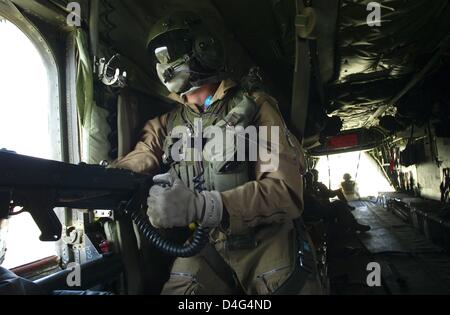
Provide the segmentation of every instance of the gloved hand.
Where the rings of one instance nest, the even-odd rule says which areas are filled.
[[[220,193],[216,191],[198,193],[191,190],[178,178],[176,178],[170,174],[164,174],[153,177],[154,185],[150,190],[148,201],[148,215],[153,226],[160,228],[185,227],[194,222],[200,223],[203,227],[218,227],[222,220],[223,208],[222,199]]]

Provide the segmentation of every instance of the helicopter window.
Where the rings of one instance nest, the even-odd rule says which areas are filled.
[[[22,20],[15,24],[0,16],[0,67],[1,71],[0,82],[1,89],[0,98],[0,148],[26,155],[42,158],[57,160],[61,160],[61,138],[59,130],[59,111],[57,97],[55,103],[55,86],[51,83],[57,81],[57,73],[54,78],[55,61],[47,59],[51,56],[49,50],[41,36]],[[12,268],[57,254],[55,243],[45,243],[38,240],[40,232],[30,215],[25,212],[10,218],[6,242],[7,250],[3,267]],[[27,30],[25,35],[22,29]],[[53,69],[48,65],[54,65]]]

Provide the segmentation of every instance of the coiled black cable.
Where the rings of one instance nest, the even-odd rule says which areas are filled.
[[[187,244],[181,245],[164,239],[158,232],[156,228],[151,225],[147,216],[143,213],[137,211],[130,214],[133,221],[137,226],[147,240],[154,246],[166,254],[177,257],[185,258],[194,256],[200,253],[209,240],[209,229],[200,226],[195,231],[191,240]]]
[[[209,229],[201,226],[197,227],[190,240],[186,243],[182,245],[165,239],[151,223],[147,215],[142,211],[142,205],[140,202],[146,194],[149,185],[147,184],[137,192],[134,195],[129,201],[120,203],[119,210],[129,214],[132,220],[149,243],[166,254],[176,257],[186,258],[195,256],[201,252],[209,241]],[[204,173],[203,169],[199,164],[198,175],[194,179],[195,190],[199,193],[203,191],[205,182],[203,177]]]
[[[204,187],[205,183],[204,176],[203,178],[204,173],[202,172],[200,175],[193,178],[194,189],[198,192],[201,192],[205,190]]]

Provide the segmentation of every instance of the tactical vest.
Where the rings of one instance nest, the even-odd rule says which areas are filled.
[[[172,151],[172,146],[179,140],[172,132],[174,127],[179,126],[188,127],[193,133],[194,129],[194,120],[197,118],[202,120],[202,124],[203,130],[211,126],[216,126],[222,129],[239,126],[245,128],[252,124],[257,111],[255,100],[242,90],[237,89],[237,91],[231,91],[222,99],[211,105],[205,112],[201,113],[196,112],[188,106],[181,106],[170,114],[167,125],[168,133],[164,146],[164,159],[165,163],[170,165],[171,171],[177,175],[188,187],[194,190],[196,186],[195,178],[199,175],[199,171],[196,166],[196,162],[191,159],[173,162]],[[203,160],[203,188],[209,191],[217,191],[221,192],[233,189],[246,183],[252,179],[249,171],[250,161],[244,161],[239,162],[234,159],[229,161],[224,161],[214,162]],[[182,149],[185,154],[193,154],[188,151],[193,149],[183,147]],[[207,139],[204,139],[203,146],[207,145]]]

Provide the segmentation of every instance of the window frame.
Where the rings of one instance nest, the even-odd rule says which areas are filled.
[[[45,34],[39,30],[40,24],[35,22],[23,14],[14,4],[6,2],[0,2],[0,17],[14,25],[29,39],[40,56],[47,73],[49,102],[48,107],[48,127],[52,145],[51,148],[51,159],[59,161],[67,161],[69,158],[67,152],[68,142],[64,120],[66,120],[66,110],[70,105],[60,96],[64,94],[65,78],[61,76],[61,60],[55,52],[59,50],[52,46],[50,40],[51,34]],[[56,252],[61,259],[64,252],[62,241],[54,243]],[[64,224],[66,216],[66,211],[56,211],[57,214],[63,224]],[[29,262],[25,265],[36,266],[39,261],[47,259],[49,257],[42,257],[42,259],[36,262]],[[34,270],[39,274],[40,271],[44,271],[48,266],[42,266]],[[19,268],[22,266],[18,266],[14,268]]]

